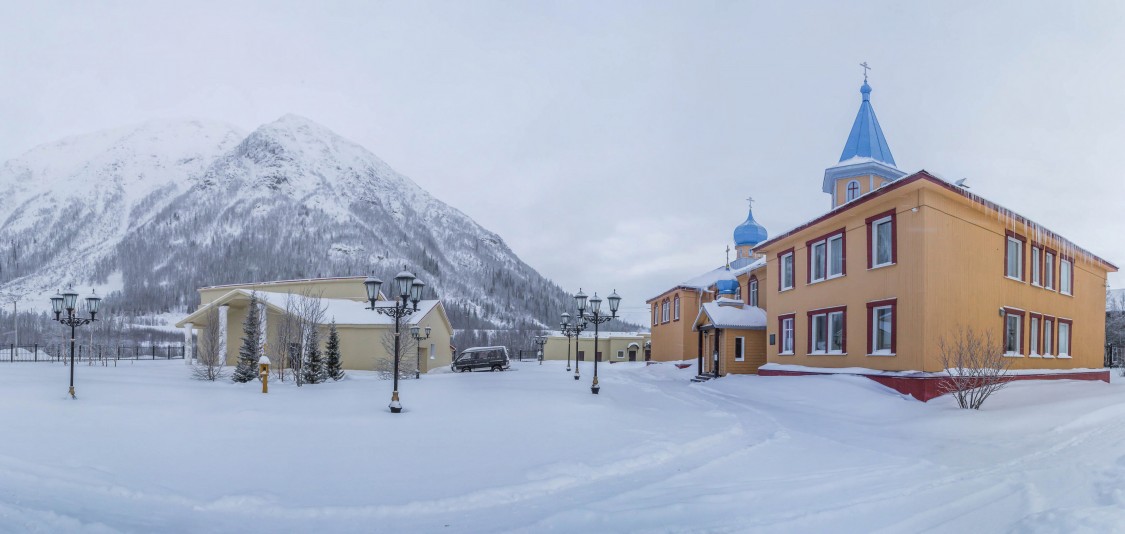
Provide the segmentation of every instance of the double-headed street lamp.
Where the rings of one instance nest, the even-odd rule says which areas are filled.
[[[595,333],[594,338],[594,376],[591,388],[592,394],[598,394],[600,389],[598,381],[598,337],[599,325],[615,318],[620,304],[621,298],[615,291],[607,298],[611,313],[608,317],[601,313],[601,307],[602,299],[595,294],[589,301],[590,311],[586,314],[587,296],[580,291],[575,297],[578,310],[578,315],[587,321],[594,324]]]
[[[571,371],[570,362],[570,338],[575,338],[577,343],[577,339],[582,331],[587,327],[587,323],[582,320],[580,316],[575,318],[573,325],[570,321],[571,317],[569,313],[565,312],[561,314],[562,318],[561,329],[562,334],[567,337],[568,356],[567,363],[566,372]],[[575,360],[575,380],[579,380],[579,375],[577,369],[577,360]]]
[[[424,283],[420,281],[411,273],[404,270],[394,277],[395,302],[393,306],[376,306],[382,281],[372,276],[368,277],[364,282],[370,305],[369,309],[394,318],[395,324],[393,393],[389,408],[392,413],[400,413],[402,409],[399,398],[398,385],[400,358],[400,329],[401,319],[410,315],[417,311]],[[408,302],[412,303],[412,308],[408,306]],[[429,333],[429,328],[427,328],[427,338]]]
[[[424,330],[426,335],[422,336],[420,333],[420,327],[417,325],[413,325],[410,330],[412,338],[416,341],[416,379],[420,379],[420,341],[425,340],[429,338],[432,330],[430,326],[426,326]]]
[[[83,318],[75,316],[78,293],[71,287],[64,293],[51,297],[51,302],[56,321],[71,328],[70,344],[70,382],[69,393],[72,399],[76,399],[74,380],[76,327],[94,322],[101,300],[93,290],[91,296],[86,298],[86,305],[90,318]],[[65,308],[67,315],[65,319],[61,315]]]

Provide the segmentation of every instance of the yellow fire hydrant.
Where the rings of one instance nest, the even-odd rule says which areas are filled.
[[[268,393],[268,384],[270,361],[267,356],[264,355],[259,358],[259,372],[262,384],[262,394]]]

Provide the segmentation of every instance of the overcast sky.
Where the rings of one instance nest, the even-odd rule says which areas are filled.
[[[1119,169],[1125,147],[1125,4],[1118,2],[779,2],[765,6],[750,2],[292,2],[4,2],[0,16],[0,160],[61,137],[160,118],[215,118],[248,130],[291,112],[308,117],[367,147],[403,174],[497,233],[529,264],[570,291],[619,291],[632,318],[644,321],[644,299],[722,262],[732,229],[746,217],[746,196],[756,197],[755,216],[773,236],[827,210],[830,200],[820,189],[824,168],[836,162],[860,102],[861,60],[872,65],[873,104],[899,167],[908,172],[923,168],[949,179],[967,178],[972,190],[1039,222],[1119,265],[1125,265],[1125,178]],[[1109,284],[1125,287],[1125,275],[1114,274]]]

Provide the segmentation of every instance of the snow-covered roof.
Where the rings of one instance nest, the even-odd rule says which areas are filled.
[[[728,270],[726,266],[721,266],[695,277],[678,284],[673,287],[678,287],[694,289],[706,289],[710,287],[720,280],[733,278],[754,270],[765,267],[767,258],[763,256],[739,268],[732,268]]]
[[[335,320],[338,325],[379,326],[393,326],[394,318],[368,309],[369,302],[336,298],[320,298],[320,305],[324,310],[323,325]],[[300,309],[310,297],[288,293],[256,291],[258,299],[277,312],[284,312],[286,308],[286,299],[292,299],[291,309]],[[224,304],[237,299],[249,299],[252,291],[242,288],[236,288],[195,311],[176,324],[177,328],[203,315],[210,307]],[[423,300],[418,302],[418,310],[402,320],[405,325],[416,325],[435,309],[441,306],[440,300]],[[376,308],[389,308],[395,306],[395,301],[382,300],[376,302]]]
[[[1066,238],[1005,207],[959,187],[925,170],[921,170],[908,176],[899,179],[864,195],[857,199],[840,205],[819,216],[779,234],[758,245],[758,249],[766,249],[774,244],[814,225],[861,205],[865,202],[889,193],[912,183],[923,180],[942,187],[948,191],[961,195],[973,203],[996,212],[998,216],[1007,221],[1012,225],[1020,224],[1026,233],[1038,235],[1037,241],[1043,241],[1048,238],[1057,240],[1059,249],[1065,249],[1068,255],[1080,255],[1092,261],[1100,262],[1116,271],[1118,266],[1078,246]]]
[[[747,329],[762,329],[766,327],[767,318],[765,310],[758,307],[751,306],[735,299],[721,298],[711,302],[703,303],[695,322],[699,324],[701,316],[706,318],[706,323],[716,328]]]

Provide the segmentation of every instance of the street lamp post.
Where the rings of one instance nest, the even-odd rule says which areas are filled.
[[[544,357],[543,349],[547,341],[547,336],[537,336],[534,338],[534,342],[537,346],[537,358],[539,361],[539,365],[542,365]]]
[[[423,337],[420,333],[420,327],[416,325],[413,325],[410,330],[412,338],[416,341],[416,379],[420,379],[420,351],[421,353],[420,341],[425,340],[429,338],[432,330],[430,326],[425,326],[425,334]]]
[[[400,334],[401,320],[417,311],[424,283],[420,281],[411,273],[404,270],[394,277],[395,300],[393,306],[376,306],[382,281],[372,276],[365,279],[364,283],[370,305],[367,309],[395,318],[395,326],[393,392],[389,408],[392,413],[400,413],[402,409],[399,397],[398,384],[400,360]],[[408,302],[413,305],[408,307]]]
[[[85,299],[89,318],[77,317],[75,313],[77,300],[79,295],[71,287],[63,294],[57,294],[50,299],[55,317],[55,320],[71,328],[70,345],[70,380],[69,393],[72,399],[76,399],[74,384],[76,330],[78,326],[86,325],[96,320],[96,316],[101,300],[93,290],[91,296]],[[65,308],[67,315],[65,319],[61,315]]]
[[[565,312],[561,314],[562,318],[561,329],[562,334],[567,337],[568,356],[567,363],[566,372],[571,371],[570,362],[570,338],[577,338],[582,331],[586,328],[587,324],[576,316],[574,324],[570,323],[571,315]],[[575,380],[579,379],[578,375],[576,370]],[[574,365],[577,367],[577,360]]]
[[[601,313],[601,307],[602,299],[595,294],[589,301],[590,312],[586,314],[587,297],[580,291],[575,297],[580,317],[589,322],[594,324],[595,333],[594,338],[594,375],[591,390],[592,394],[598,394],[600,390],[598,379],[598,341],[599,325],[615,318],[620,304],[621,298],[615,291],[607,298],[611,313],[608,317]]]

